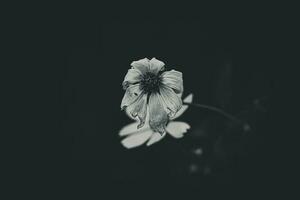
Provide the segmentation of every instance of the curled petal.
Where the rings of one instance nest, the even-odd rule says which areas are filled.
[[[136,122],[137,119],[131,116],[131,114],[127,111],[129,110],[125,109],[125,112],[127,116],[133,120],[135,120]]]
[[[161,78],[162,76],[162,83],[167,86],[171,87],[176,93],[182,93],[183,91],[183,82],[182,73],[178,71],[174,70],[170,70],[172,71],[169,71],[162,73]]]
[[[181,109],[174,115],[176,116],[170,117],[171,120],[175,119],[179,117],[188,109],[188,105],[182,105]],[[193,94],[192,93],[188,95],[183,101],[185,103],[192,103],[193,98]]]
[[[141,128],[145,123],[146,116],[147,112],[147,94],[141,94],[137,100],[133,103],[127,107],[126,108],[126,112],[127,112],[134,118],[138,117],[138,118],[140,122],[137,128]]]
[[[141,80],[142,75],[140,71],[136,69],[129,69],[126,75],[122,84],[123,88],[126,89],[127,89],[127,88],[130,84],[134,84],[140,82]]]
[[[139,123],[138,122],[134,122],[132,123],[127,125],[122,128],[119,132],[119,136],[124,136],[131,135],[136,133],[140,133],[150,129],[149,124],[147,127],[146,125],[139,129],[137,127]]]
[[[149,108],[148,106],[149,112],[149,122],[150,128],[155,132],[159,132],[162,136],[165,132],[165,128],[169,118],[161,102],[160,97],[158,93],[152,93],[149,98]]]
[[[160,133],[154,132],[150,138],[146,145],[149,146],[160,141],[161,140],[165,137],[166,133],[165,132],[162,136]]]
[[[124,96],[121,103],[121,109],[123,109],[128,106],[135,102],[138,99],[142,92],[142,90],[140,90],[140,84],[134,84],[136,85],[132,85],[127,88]]]
[[[136,121],[138,120],[138,119],[134,117],[130,114],[128,109],[125,109],[125,112],[128,117]],[[149,109],[146,109],[147,114],[146,115],[145,123],[149,124],[149,111],[148,113]]]
[[[190,130],[190,125],[184,122],[174,121],[173,121],[168,124],[167,128],[166,128],[168,133],[175,138],[181,138],[185,135],[183,134],[186,133],[189,128]]]
[[[129,136],[122,140],[121,142],[123,146],[129,149],[132,148],[137,147],[143,144],[150,138],[153,133],[153,131],[151,130],[147,130],[140,133],[136,133]]]
[[[151,59],[149,65],[150,63],[150,71],[154,73],[155,74],[156,74],[160,71],[164,70],[164,67],[165,63],[163,63],[163,62],[156,59],[157,58],[153,58]]]
[[[133,61],[131,64],[131,66],[135,69],[139,70],[142,74],[144,74],[149,71],[150,66],[149,59],[147,58],[143,58],[145,59],[141,59],[137,61]]]
[[[164,107],[165,108],[167,108],[166,111],[170,117],[174,116],[177,112],[182,106],[182,102],[180,97],[169,87],[165,86],[162,86],[160,89],[160,94],[163,101]]]

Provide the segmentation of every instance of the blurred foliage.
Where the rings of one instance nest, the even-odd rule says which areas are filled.
[[[184,139],[177,144],[180,154],[176,156],[176,160],[170,159],[170,169],[174,178],[180,183],[190,184],[189,186],[198,188],[203,186],[203,184],[219,184],[224,185],[238,182],[247,172],[250,176],[258,170],[250,168],[252,164],[255,168],[260,163],[247,164],[260,159],[252,158],[259,155],[259,151],[263,146],[263,132],[266,128],[268,96],[253,99],[249,104],[242,106],[244,108],[234,115],[240,122],[230,120],[216,113],[205,111],[199,108],[192,107],[185,118],[189,120],[192,128],[186,135]],[[232,66],[230,61],[227,61],[218,69],[214,87],[213,98],[214,106],[224,109],[226,111],[231,111],[234,106],[231,102],[232,92],[231,82],[232,78]],[[244,168],[242,165],[248,165]],[[242,171],[246,169],[250,171]]]

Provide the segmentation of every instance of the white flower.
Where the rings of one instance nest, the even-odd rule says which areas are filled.
[[[137,124],[137,128],[142,128],[146,121],[147,116],[148,118],[147,123],[152,130],[163,135],[166,133],[166,126],[170,118],[175,116],[182,106],[182,102],[181,98],[183,91],[183,84],[182,73],[174,70],[168,71],[164,71],[164,63],[154,58],[150,60],[146,58],[131,63],[132,68],[129,69],[122,84],[126,91],[121,104],[121,109],[124,109],[133,118],[139,118],[139,124]]]
[[[146,143],[147,147],[159,141],[165,137],[166,133],[162,134],[162,135],[157,132],[153,131],[150,127],[148,123],[148,116],[146,119],[145,126],[142,128],[138,129],[137,126],[140,123],[137,121],[125,126],[120,130],[119,135],[126,138],[121,141],[121,142],[124,147],[129,148],[127,149],[137,147]],[[187,131],[190,127],[188,123],[177,121],[170,121],[167,126],[166,130],[172,137],[177,138],[182,138]],[[183,114],[187,109],[189,105],[183,105],[181,109],[177,112],[175,116],[170,119],[173,120],[177,118]],[[190,94],[182,101],[186,103],[191,103],[193,99],[193,94]]]

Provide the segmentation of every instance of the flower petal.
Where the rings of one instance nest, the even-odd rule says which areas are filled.
[[[160,100],[161,98],[158,93],[152,93],[149,98],[149,108],[148,106],[149,112],[149,124],[151,129],[155,132],[159,132],[160,134],[164,134],[165,132],[165,128],[168,121],[168,116],[161,102],[163,100]]]
[[[175,138],[181,138],[185,135],[182,135],[187,132],[188,129],[190,129],[190,125],[184,122],[174,121],[168,124],[167,128],[166,128],[168,133]]]
[[[172,71],[167,71],[163,73],[162,72],[161,78],[162,76],[162,82],[163,84],[168,86],[172,88],[173,88],[176,93],[182,93],[183,91],[183,82],[182,73],[178,71],[174,70],[170,70]]]
[[[130,135],[137,132],[138,130],[137,128],[138,122],[134,122],[134,123],[129,124],[123,127],[119,132],[119,136],[123,136]],[[140,128],[139,130],[141,130]]]
[[[126,109],[125,108],[125,112],[128,117],[136,121],[139,119],[132,117],[128,110]]]
[[[140,84],[134,84],[136,85],[132,85],[127,88],[121,103],[121,109],[123,109],[128,106],[135,102],[138,99],[142,92],[142,90],[140,90]]]
[[[164,104],[164,108],[167,108],[166,111],[170,117],[175,116],[175,115],[177,112],[182,106],[182,101],[180,97],[169,87],[165,86],[161,86],[160,89],[160,94]]]
[[[187,110],[189,106],[187,105],[185,105],[183,104],[180,110],[176,113],[174,117],[170,117],[171,120],[175,119],[179,117]],[[193,99],[193,95],[192,93],[188,95],[183,101],[185,103],[192,103]]]
[[[154,73],[155,74],[156,74],[160,71],[164,70],[164,67],[165,63],[163,63],[163,62],[156,59],[157,58],[152,58],[150,61],[150,71]]]
[[[143,144],[150,138],[153,133],[153,131],[152,130],[148,130],[143,132],[134,134],[127,137],[121,141],[122,145],[127,148],[129,149],[132,148],[137,147]]]
[[[153,144],[158,142],[165,137],[166,133],[165,133],[161,135],[160,133],[154,132],[149,140],[146,145],[149,146]]]
[[[139,129],[137,127],[139,123],[138,122],[134,122],[132,123],[127,125],[122,128],[119,132],[119,136],[124,136],[131,135],[136,133],[140,133],[150,129],[149,125],[146,125]]]
[[[141,94],[137,100],[133,103],[127,107],[126,108],[126,112],[128,113],[134,118],[138,117],[138,118],[140,122],[137,128],[141,128],[145,123],[146,116],[147,112],[147,94]]]
[[[149,69],[150,65],[149,60],[148,58],[143,58],[145,59],[141,59],[137,61],[133,61],[131,64],[131,66],[135,69],[139,70],[142,74],[144,74],[149,71]]]
[[[132,69],[134,68],[130,69],[129,69],[126,75],[122,84],[123,88],[126,89],[127,89],[127,88],[130,84],[134,84],[140,82],[141,80],[142,75],[140,71],[136,69]]]

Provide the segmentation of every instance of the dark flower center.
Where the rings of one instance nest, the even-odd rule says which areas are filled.
[[[141,83],[142,90],[147,93],[157,92],[159,91],[159,87],[161,80],[160,81],[160,76],[159,74],[155,74],[150,72],[146,72],[143,76]]]

